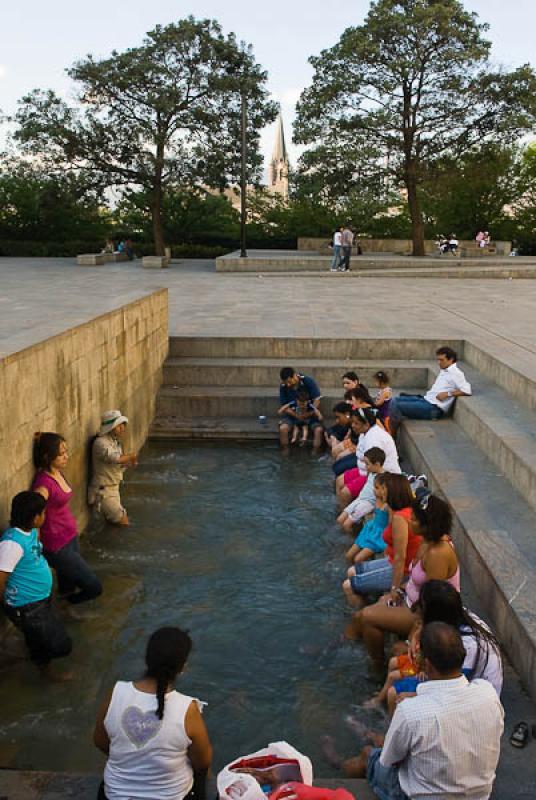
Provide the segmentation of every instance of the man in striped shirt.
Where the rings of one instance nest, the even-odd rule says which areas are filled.
[[[421,648],[427,680],[417,686],[417,695],[401,701],[397,707],[382,747],[366,748],[359,757],[344,763],[345,772],[352,777],[366,776],[375,793],[383,800],[452,800],[457,797],[464,800],[489,800],[500,753],[500,740],[503,730],[503,709],[495,690],[488,681],[479,679],[468,682],[461,672],[465,651],[460,635],[454,628],[442,622],[433,622],[424,627],[421,637]]]

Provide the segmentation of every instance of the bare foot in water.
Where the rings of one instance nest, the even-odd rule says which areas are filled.
[[[384,740],[384,734],[373,731],[367,728],[366,725],[356,718],[348,714],[345,718],[346,724],[360,737],[367,741],[371,742],[376,747],[382,747]]]
[[[363,709],[382,709],[383,703],[378,693],[363,703]]]
[[[334,738],[329,735],[324,735],[321,740],[322,742],[322,749],[327,760],[331,765],[339,769],[342,767],[343,760],[337,752],[336,750]]]
[[[49,664],[45,665],[41,665],[39,668],[42,676],[43,677],[52,682],[68,682],[73,680],[76,674],[72,671],[61,671],[53,670]]]

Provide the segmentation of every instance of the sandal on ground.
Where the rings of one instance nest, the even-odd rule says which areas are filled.
[[[522,748],[526,746],[528,742],[529,738],[529,727],[526,722],[521,721],[514,728],[511,734],[510,739],[510,744],[515,747]]]

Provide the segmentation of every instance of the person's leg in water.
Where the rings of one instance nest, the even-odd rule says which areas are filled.
[[[65,600],[72,604],[79,604],[94,599],[102,593],[102,584],[85,561],[80,553],[78,536],[58,551],[45,554],[49,565],[57,571],[58,585],[61,589]]]
[[[295,424],[292,429],[292,436],[290,440],[291,445],[295,444],[298,440],[299,432],[299,425]]]
[[[381,708],[386,703],[389,690],[393,686],[394,682],[401,679],[402,675],[401,671],[397,667],[397,658],[391,658],[388,665],[388,673],[384,684],[381,690],[370,699],[363,704],[363,708]]]
[[[324,437],[324,428],[322,424],[319,423],[313,426],[313,453],[317,454],[321,449]]]
[[[279,428],[279,434],[280,446],[283,453],[288,453],[289,447],[289,436],[292,425],[287,421],[280,423]]]
[[[50,597],[38,603],[33,603],[28,607],[15,608],[4,606],[6,614],[13,624],[23,633],[26,645],[29,651],[30,658],[37,667],[43,676],[53,680],[64,681],[73,679],[73,672],[60,672],[51,669],[51,660],[68,656],[72,649],[72,642],[61,620],[52,609]]]
[[[300,442],[300,446],[304,446],[306,443],[308,439],[309,431],[309,425],[305,423],[302,427],[302,433]]]

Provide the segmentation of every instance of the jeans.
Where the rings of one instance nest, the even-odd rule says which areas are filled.
[[[343,245],[342,248],[342,265],[347,271],[350,268],[351,246],[347,246]]]
[[[409,800],[400,787],[398,773],[398,767],[393,766],[389,767],[383,766],[380,761],[381,752],[381,748],[374,748],[369,755],[367,766],[367,780],[375,795],[382,800]]]
[[[332,260],[331,269],[335,269],[339,267],[341,263],[341,252],[342,248],[341,245],[334,245],[333,250],[333,258]]]
[[[393,566],[387,557],[355,564],[356,575],[350,578],[350,582],[352,589],[355,594],[364,594],[384,592],[389,591],[392,585]]]
[[[427,420],[436,420],[443,417],[443,411],[436,405],[427,401],[422,395],[402,395],[395,398],[391,401],[389,412],[390,419],[399,422],[404,416],[410,419]]]
[[[78,604],[98,597],[103,592],[101,583],[82,557],[80,553],[78,537],[75,537],[62,548],[56,552],[45,551],[44,554],[51,568],[56,571],[58,582],[58,594],[67,595],[66,599],[73,604]]]
[[[343,474],[345,472],[356,467],[357,459],[355,452],[347,455],[343,456],[332,464],[332,468],[333,472],[336,477]]]
[[[31,660],[38,665],[47,665],[53,658],[68,656],[72,648],[72,642],[65,629],[62,621],[56,615],[52,609],[50,597],[43,600],[17,607],[4,605],[5,614],[15,626],[23,633],[30,655]]]

